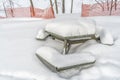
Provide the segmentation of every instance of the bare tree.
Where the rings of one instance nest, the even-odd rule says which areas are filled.
[[[50,0],[50,4],[51,8],[53,5],[52,4],[52,0]]]
[[[58,9],[57,0],[54,0],[56,12],[58,15]]]
[[[3,1],[3,6],[6,17],[8,17],[7,14],[5,4]]]
[[[113,4],[113,0],[111,0],[110,12],[110,16],[112,14]]]
[[[95,0],[97,3],[102,9],[103,12],[105,9],[106,8],[108,8],[106,10],[109,11],[110,12],[109,15],[111,15],[114,8],[114,10],[117,10],[117,5],[119,1],[117,0]],[[107,5],[108,6],[106,6],[106,5]]]
[[[13,11],[14,7],[14,4],[12,0],[8,0],[10,5],[10,8],[11,16],[14,17],[14,9]]]
[[[117,10],[117,4],[118,0],[115,0],[115,10]]]
[[[14,7],[16,5],[18,6],[21,7],[21,5],[19,5],[19,4],[14,2],[14,0],[5,0],[5,1],[4,0],[2,4],[3,4],[3,8],[4,8],[4,10],[6,17],[8,17],[8,14],[10,14],[12,17],[15,17],[15,15],[14,14],[15,12],[14,12]],[[9,13],[8,13],[9,12]]]
[[[105,1],[107,2],[107,9],[109,12],[109,0]]]
[[[116,9],[117,11],[117,2],[119,1],[115,0],[116,1],[112,0],[111,0],[110,4],[111,2],[110,11],[110,16],[112,13],[113,7],[115,11]]]
[[[71,0],[71,12],[72,14],[73,6],[73,0]]]
[[[65,13],[65,0],[62,0],[62,13]]]
[[[107,2],[107,10],[109,11],[111,6],[114,7],[114,10],[118,10],[117,9],[118,0],[106,0]]]
[[[31,17],[34,16],[35,16],[35,12],[33,2],[34,1],[30,0],[31,7],[30,8],[31,13]]]
[[[104,12],[104,4],[102,3],[105,3],[101,0],[95,0],[97,3],[102,9]]]

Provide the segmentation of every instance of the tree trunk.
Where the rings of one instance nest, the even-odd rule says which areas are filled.
[[[13,5],[12,1],[10,0],[9,0],[10,6],[10,8],[11,16],[14,17]]]
[[[30,0],[31,7],[30,8],[31,17],[35,16],[35,12],[33,2],[34,1]]]
[[[113,4],[113,0],[111,0],[110,12],[110,16],[112,14]]]
[[[55,4],[56,14],[58,14],[58,11],[57,0],[54,0]]]
[[[109,1],[107,0],[107,9],[109,12]]]
[[[62,13],[65,13],[65,0],[62,0]]]
[[[50,0],[50,4],[51,8],[53,5],[52,4],[52,0]]]
[[[72,14],[73,6],[73,0],[71,0],[71,12]]]
[[[117,10],[117,0],[115,0],[115,10]]]
[[[7,15],[6,8],[3,2],[4,11],[7,18],[8,16]]]
[[[102,9],[103,12],[104,10],[104,4],[101,3],[97,0],[95,0],[97,3]]]

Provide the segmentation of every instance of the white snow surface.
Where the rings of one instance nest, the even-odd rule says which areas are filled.
[[[42,20],[18,21],[6,20],[4,21],[0,20],[0,45],[1,43],[0,50],[0,76],[1,78],[4,76],[21,77],[19,78],[34,80],[66,80],[66,79],[59,77],[56,73],[52,72],[40,62],[38,58],[35,55],[36,50],[40,47],[43,46],[50,46],[55,48],[60,51],[62,50],[63,43],[61,41],[57,40],[53,40],[50,38],[49,38],[45,41],[40,41],[35,39],[35,37],[37,33],[40,29],[43,29],[47,22],[48,24],[49,20]],[[76,52],[80,53],[81,52],[89,52],[93,54],[96,58],[97,59],[95,64],[93,67],[86,69],[83,70],[75,76],[69,79],[70,80],[119,80],[120,78],[120,17],[118,16],[111,16],[107,17],[103,16],[105,17],[89,17],[87,18],[94,19],[97,23],[97,25],[103,26],[104,29],[109,30],[112,35],[114,38],[114,45],[110,46],[108,45],[104,45],[94,40],[90,40],[82,44],[77,44],[73,45],[70,51],[71,53]],[[71,15],[71,18],[79,18],[78,16],[76,17],[72,17]],[[9,80],[7,77],[6,78],[5,80]],[[65,17],[64,17],[60,19],[63,19],[63,21]],[[14,80],[16,79],[11,79]]]

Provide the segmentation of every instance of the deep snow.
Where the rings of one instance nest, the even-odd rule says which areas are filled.
[[[36,50],[39,48],[39,47],[44,45],[53,47],[60,51],[61,51],[63,45],[62,45],[60,41],[56,40],[55,41],[50,38],[45,41],[40,41],[35,39],[36,36],[38,31],[44,27],[50,20],[33,20],[27,21],[29,20],[24,21],[20,20],[14,21],[16,20],[11,20],[3,19],[5,20],[0,20],[0,46],[0,77],[6,80],[18,80],[18,78],[25,80],[67,80],[63,78],[62,78],[55,73],[52,72],[41,63],[35,55]],[[90,40],[82,44],[73,45],[71,51],[70,49],[71,54],[73,52],[90,52],[95,56],[97,60],[94,66],[90,68],[82,70],[82,71],[75,76],[69,79],[70,80],[119,80],[120,78],[120,17],[118,16],[111,16],[107,17],[89,17],[90,19],[94,19],[97,23],[97,25],[103,26],[103,27],[111,32],[114,38],[114,45],[110,46],[108,45],[104,45],[99,42],[97,42],[94,40]],[[8,76],[17,77],[17,79],[15,78],[8,79],[8,77],[2,77],[4,76]],[[71,19],[76,18],[78,18],[78,16],[75,17],[70,16],[68,17],[68,16],[65,18],[69,18],[71,17]],[[65,17],[66,16],[62,16],[61,19],[64,19]]]

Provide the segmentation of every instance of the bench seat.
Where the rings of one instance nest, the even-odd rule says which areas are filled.
[[[56,71],[60,71],[76,67],[80,66],[89,65],[95,63],[96,59],[95,61],[94,55],[93,57],[90,53],[75,53],[67,55],[63,55],[59,53],[61,52],[59,52],[55,49],[50,47],[43,46],[45,47],[40,47],[36,52],[37,57],[51,70],[55,72]]]

